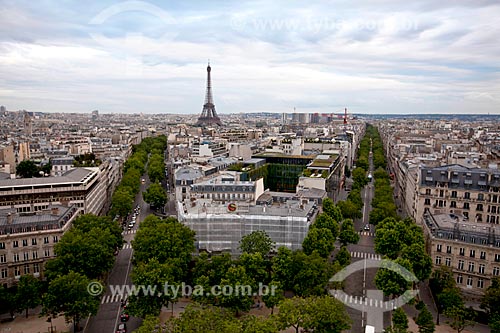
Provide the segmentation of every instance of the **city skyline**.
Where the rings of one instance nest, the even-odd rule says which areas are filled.
[[[377,114],[416,114],[420,113],[465,114],[498,114],[500,83],[500,47],[496,42],[500,27],[495,19],[500,13],[500,5],[492,1],[456,1],[451,5],[426,1],[404,6],[394,0],[376,1],[360,1],[352,5],[342,0],[331,5],[315,1],[306,7],[288,2],[214,2],[165,3],[158,1],[93,2],[89,3],[45,1],[41,4],[22,1],[5,1],[0,14],[3,24],[0,28],[0,73],[2,80],[0,103],[10,110],[24,109],[43,112],[89,112],[96,109],[103,113],[142,113],[199,114],[203,106],[205,87],[205,66],[210,57],[215,104],[219,114],[259,112],[293,113],[293,108],[305,113],[340,113],[346,105],[350,113]]]

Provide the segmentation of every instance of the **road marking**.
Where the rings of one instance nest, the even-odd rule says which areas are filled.
[[[131,234],[135,234],[137,231],[137,229],[132,229],[134,230],[130,230],[124,231],[121,233],[124,235]]]
[[[375,237],[375,232],[361,231],[363,232],[357,232],[362,236],[366,236]]]
[[[369,259],[378,260],[382,260],[381,255],[377,254],[362,252],[353,251],[355,252],[351,252],[351,257],[354,258]]]
[[[123,244],[122,250],[123,249],[131,249],[132,247],[130,243],[127,243]]]

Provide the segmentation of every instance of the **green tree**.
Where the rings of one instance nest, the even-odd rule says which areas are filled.
[[[195,239],[195,232],[188,227],[178,222],[174,219],[161,220],[156,224],[149,223],[145,226],[141,224],[135,238],[132,243],[134,251],[134,263],[145,262],[154,257],[160,262],[173,262],[181,271],[186,272],[188,264],[191,260],[191,256],[195,249],[194,245]],[[179,276],[177,280],[181,281],[184,276]]]
[[[165,326],[165,333],[183,333],[196,332],[219,333],[233,333],[241,331],[241,323],[234,316],[231,312],[226,309],[217,307],[210,306],[202,307],[196,304],[189,304],[178,318],[172,317],[168,320]]]
[[[359,242],[360,236],[359,235],[354,228],[354,225],[352,219],[345,219],[342,223],[340,230],[339,239],[341,243],[345,246],[349,244],[355,244]]]
[[[339,263],[341,267],[344,267],[350,264],[351,259],[351,255],[346,246],[342,246],[339,250],[335,257],[335,260]]]
[[[275,243],[268,235],[265,231],[258,230],[250,233],[250,234],[243,236],[240,242],[239,246],[240,250],[244,253],[260,253],[264,256],[268,255],[270,251],[274,249]]]
[[[444,313],[449,309],[454,307],[459,308],[464,307],[464,303],[459,289],[455,286],[453,287],[444,289],[442,292],[437,295],[437,303],[438,315],[437,322],[439,326],[439,314]]]
[[[24,160],[19,163],[16,168],[16,174],[21,177],[24,178],[30,178],[39,176],[38,172],[39,172],[38,166],[31,160]]]
[[[94,315],[96,314],[100,303],[99,296],[92,296],[87,290],[88,286],[91,282],[95,282],[80,274],[75,272],[70,272],[66,275],[60,276],[51,281],[46,294],[44,294],[42,302],[43,306],[42,313],[49,316],[54,317],[64,314],[67,322],[73,321],[75,332],[79,330],[79,321],[90,314]]]
[[[114,253],[116,244],[110,231],[97,228],[93,228],[89,232],[85,233],[80,230],[75,228],[68,231],[54,247],[56,258],[48,261],[46,265],[46,275],[50,281],[57,276],[66,274],[72,271],[77,272],[92,279],[101,277],[106,272],[111,269],[114,263]]]
[[[14,314],[19,308],[19,307],[16,301],[16,288],[5,288],[1,283],[0,285],[0,313],[4,313],[9,312],[12,319],[13,317],[14,319]]]
[[[337,222],[341,222],[343,219],[342,213],[340,209],[334,204],[333,200],[329,198],[325,198],[322,202],[322,207],[324,212],[330,216],[333,220]]]
[[[412,268],[411,263],[406,259],[398,258],[393,262],[398,265],[394,267],[396,269],[392,270],[385,267],[385,263],[377,272],[375,278],[375,283],[378,289],[383,291],[385,296],[398,296],[402,295],[405,291],[411,289],[412,282],[407,280],[401,268],[402,267],[411,272]]]
[[[147,315],[145,319],[143,321],[141,325],[138,329],[133,332],[138,333],[150,333],[156,331],[154,330],[160,327],[160,321],[158,316],[151,315]]]
[[[462,332],[466,327],[475,325],[473,311],[468,309],[463,306],[453,306],[446,309],[443,313],[450,319],[447,322],[451,328],[455,329],[458,333]]]
[[[150,204],[153,208],[158,209],[165,206],[165,205],[167,201],[167,195],[160,183],[156,182],[157,183],[152,183],[143,194],[144,201]]]
[[[163,306],[168,307],[169,302],[175,301],[177,295],[166,285],[173,286],[174,289],[179,285],[178,278],[182,273],[178,271],[179,269],[169,262],[161,263],[156,259],[152,259],[146,263],[141,262],[132,270],[132,280],[135,285],[148,286],[154,286],[158,289],[157,294],[151,294],[141,293],[137,295],[132,295],[129,297],[130,303],[129,309],[131,313],[140,317],[144,318],[148,315],[159,315],[160,311]]]
[[[347,201],[338,201],[337,205],[341,211],[343,217],[353,219],[362,217],[362,214],[359,208],[354,202],[350,200],[345,200]]]
[[[123,219],[132,209],[133,201],[133,197],[130,192],[122,188],[115,191],[112,197],[111,208],[111,215],[113,216],[120,215]]]
[[[491,285],[487,288],[483,297],[481,301],[481,307],[488,313],[490,329],[494,325],[498,326],[498,319],[500,319],[500,280],[498,277],[494,277],[491,281]]]
[[[335,239],[338,237],[339,233],[339,225],[337,221],[328,214],[326,212],[319,214],[312,225],[312,228],[322,229],[328,229],[331,233],[332,237]]]
[[[307,300],[299,297],[294,297],[290,299],[285,299],[279,306],[279,312],[276,318],[278,326],[280,330],[285,330],[292,326],[295,329],[296,333],[299,333],[300,328],[304,328],[304,324],[308,319],[308,314],[306,310],[307,308]]]
[[[312,297],[306,298],[307,305],[306,308],[307,314],[305,317],[304,328],[314,332],[323,333],[340,333],[351,328],[351,321],[345,309],[345,306],[338,300],[330,296],[322,296],[320,297]]]
[[[251,279],[246,273],[244,267],[240,266],[229,268],[225,276],[221,281],[221,286],[231,286],[232,292],[226,293],[224,292],[220,298],[223,307],[231,309],[236,312],[237,317],[241,311],[249,311],[253,302],[252,299],[253,296],[251,290],[247,290],[247,286],[251,286],[253,281]]]
[[[308,233],[304,239],[302,245],[304,252],[309,255],[316,251],[317,251],[320,256],[324,258],[328,258],[335,247],[335,238],[331,235],[330,229],[322,228],[317,228],[315,227],[310,229]]]
[[[261,253],[258,252],[251,254],[244,252],[239,259],[239,265],[243,266],[247,274],[252,280],[252,287],[257,288],[259,283],[266,284],[270,281],[270,271],[269,266],[270,262],[264,259]]]
[[[16,299],[16,303],[19,309],[25,309],[26,319],[28,316],[28,311],[30,308],[34,308],[41,304],[41,284],[39,280],[32,275],[28,275],[22,275],[17,286]]]
[[[432,270],[432,260],[426,251],[423,243],[418,242],[404,246],[401,254],[402,258],[408,259],[412,264],[413,272],[419,281],[423,281],[429,278],[431,274]]]
[[[315,252],[308,256],[303,251],[295,251],[292,256],[292,267],[291,271],[292,275],[288,277],[291,281],[292,287],[290,290],[299,296],[304,296],[323,295],[325,292],[325,288],[329,280],[336,271],[340,270],[340,267],[335,267],[329,264],[327,260],[323,258],[316,252]]]
[[[393,313],[392,320],[393,333],[406,333],[408,329],[408,321],[407,316],[403,309],[401,308],[397,308]]]
[[[269,289],[267,294],[262,295],[262,299],[267,307],[271,309],[271,314],[275,313],[274,312],[274,307],[278,305],[284,298],[284,292],[282,288],[281,283],[273,280],[268,285]]]
[[[242,326],[241,333],[275,333],[279,331],[277,324],[274,317],[270,317],[266,318],[262,317],[258,317],[251,315],[246,315],[241,321]]]
[[[357,168],[353,170],[352,175],[353,181],[354,179],[354,184],[357,185],[358,188],[360,188],[367,184],[368,183],[368,179],[366,174],[366,170],[362,167],[360,167],[358,166]]]
[[[419,328],[419,333],[434,333],[435,331],[435,324],[434,324],[432,315],[425,305],[420,311],[415,321]]]
[[[96,216],[92,214],[85,214],[77,217],[74,221],[72,227],[74,229],[80,230],[83,233],[89,233],[91,230],[96,229],[104,232],[109,231],[110,237],[105,240],[107,245],[111,249],[118,248],[122,246],[123,242],[122,230],[118,223],[114,222],[107,216]]]

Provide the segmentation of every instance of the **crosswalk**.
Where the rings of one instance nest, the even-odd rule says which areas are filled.
[[[131,230],[127,230],[122,232],[122,235],[133,234],[135,234],[137,231],[137,229],[133,229]]]
[[[129,243],[125,243],[125,245],[124,243],[122,249],[131,249],[132,247],[133,246]]]
[[[364,297],[365,296],[358,296],[348,295],[338,290],[330,290],[330,294],[345,304],[357,305],[362,306],[373,308],[378,308],[388,310],[393,310],[400,307],[405,304],[403,300],[395,299],[390,301],[386,301]]]
[[[101,304],[112,303],[120,302],[122,299],[126,299],[128,295],[126,294],[122,295],[118,294],[114,295],[104,295],[101,300]]]
[[[351,258],[372,259],[373,260],[381,260],[381,255],[377,254],[361,252],[357,252],[353,251],[355,252],[351,252]]]
[[[364,231],[360,231],[362,232],[357,232],[362,236],[366,236],[375,237],[375,233],[374,232]]]

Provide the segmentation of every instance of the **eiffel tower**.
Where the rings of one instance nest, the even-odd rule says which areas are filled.
[[[202,112],[199,118],[198,117],[197,125],[206,126],[215,125],[222,126],[222,123],[216,112],[214,103],[213,102],[212,92],[211,85],[211,70],[210,63],[208,63],[207,70],[207,85],[206,92],[205,101]]]

